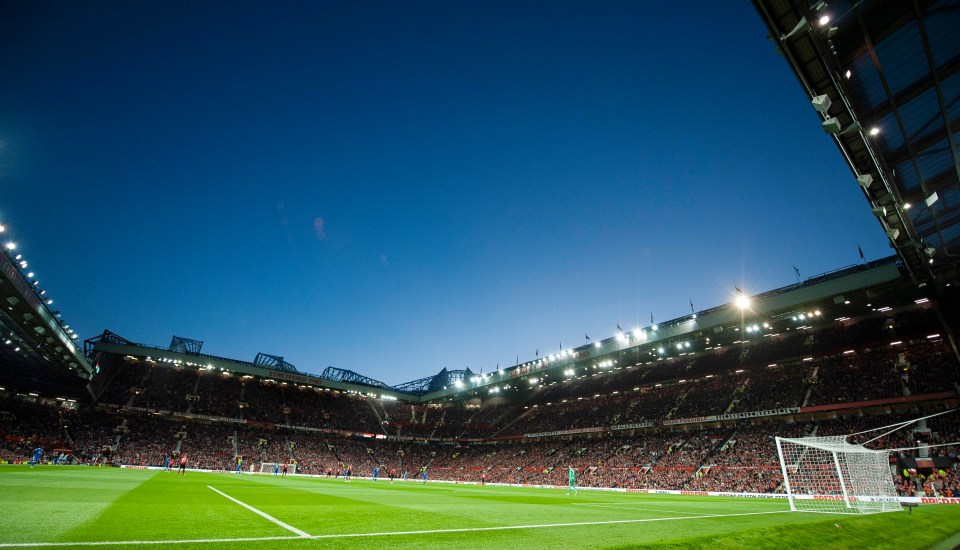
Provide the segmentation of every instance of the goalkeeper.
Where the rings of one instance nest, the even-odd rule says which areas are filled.
[[[579,493],[576,486],[576,471],[572,466],[568,470],[568,477],[569,481],[568,486],[568,491],[567,495],[570,495],[572,491],[575,495]]]

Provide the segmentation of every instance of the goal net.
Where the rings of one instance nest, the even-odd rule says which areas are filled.
[[[861,445],[846,442],[847,436],[825,436],[820,437],[786,438],[777,437],[776,441],[785,487],[791,510],[828,513],[863,514],[902,510],[893,484],[887,451],[867,449]]]
[[[260,474],[273,474],[276,467],[278,475],[282,475],[284,467],[284,463],[278,463],[262,462],[260,465]],[[293,463],[286,464],[288,474],[295,474],[297,471],[297,464]]]

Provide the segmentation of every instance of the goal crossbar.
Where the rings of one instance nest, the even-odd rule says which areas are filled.
[[[887,451],[874,450],[846,442],[847,436],[821,436],[797,438],[775,438],[786,491],[791,510],[829,513],[860,514],[901,510],[893,484]]]

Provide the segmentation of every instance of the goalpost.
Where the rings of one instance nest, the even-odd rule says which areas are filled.
[[[916,422],[957,411],[953,409],[911,420],[847,435],[829,436],[812,436],[797,438],[775,438],[786,494],[792,511],[852,514],[864,514],[902,510],[893,480],[889,458],[890,452],[916,449],[921,447],[893,449],[869,449],[863,446]],[[860,444],[849,443],[848,438],[892,428]],[[955,444],[955,442],[923,446],[928,448]]]
[[[284,463],[261,462],[260,465],[260,469],[259,473],[273,475],[275,466],[279,466],[278,475],[282,474]],[[287,474],[295,474],[297,471],[297,464],[293,463],[287,463]]]
[[[776,442],[787,495],[791,510],[831,513],[862,514],[902,510],[892,479],[887,451],[872,450],[859,445],[847,443],[846,436],[826,436],[828,437],[776,438]]]

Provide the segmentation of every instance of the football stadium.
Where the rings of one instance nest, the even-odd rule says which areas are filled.
[[[864,200],[844,217],[868,219],[891,252],[869,260],[861,248],[852,263],[817,274],[772,289],[731,288],[729,301],[667,320],[630,325],[575,346],[542,349],[492,369],[444,367],[434,374],[391,385],[351,367],[295,367],[297,350],[244,356],[206,352],[206,342],[172,326],[144,344],[116,325],[82,336],[68,322],[82,312],[60,311],[34,272],[58,258],[21,245],[16,221],[29,213],[7,211],[0,232],[0,332],[0,548],[443,548],[635,548],[952,548],[960,546],[960,45],[960,2],[952,0],[864,1],[752,0],[752,10],[766,32],[750,37],[758,50],[775,48],[778,62],[795,76],[796,103],[808,98],[806,131],[827,142],[848,183]],[[107,247],[92,251],[107,269],[120,270]],[[750,113],[750,100],[745,97],[725,99]],[[279,332],[296,319],[272,319]],[[715,285],[708,272],[700,273],[703,286]],[[362,351],[361,341],[342,343]]]

